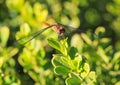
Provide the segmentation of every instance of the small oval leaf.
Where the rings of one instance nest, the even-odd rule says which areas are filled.
[[[57,66],[57,68],[56,66],[54,70],[56,74],[63,75],[67,75],[70,71],[71,70],[67,68],[62,66]]]
[[[60,43],[56,40],[52,38],[49,38],[48,41],[49,45],[56,49],[60,51]]]
[[[72,78],[67,78],[66,81],[66,85],[81,85],[81,81],[78,77],[74,76],[70,77]]]

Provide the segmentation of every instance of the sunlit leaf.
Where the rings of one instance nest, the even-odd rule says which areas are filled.
[[[81,85],[81,83],[80,79],[76,76],[72,76],[72,77],[66,79],[66,85]]]
[[[105,28],[101,26],[99,27],[97,27],[95,31],[95,34],[100,37],[105,33]]]
[[[70,71],[71,70],[63,66],[56,66],[54,69],[55,73],[61,75],[67,75]]]
[[[101,41],[103,43],[109,43],[110,41],[110,39],[108,38],[102,38]]]
[[[83,78],[85,78],[88,74],[90,72],[90,68],[88,63],[84,63],[84,64],[80,66],[83,66],[79,69],[81,69],[80,76]]]
[[[80,36],[81,35],[76,34],[72,36],[71,42],[71,46],[76,47],[81,54],[82,48],[83,50],[83,45],[84,45],[83,41]]]
[[[6,3],[9,9],[15,10],[19,12],[20,11],[22,6],[23,6],[24,2],[24,0],[6,0]]]
[[[76,57],[76,53],[79,51],[74,47],[71,47],[69,53],[71,59],[74,59]]]
[[[120,51],[119,51],[115,53],[113,58],[111,62],[114,63],[116,63],[120,58]]]
[[[114,84],[116,85],[120,85],[120,81],[119,81]]]
[[[64,39],[60,41],[61,49],[61,53],[66,56],[68,56],[68,47],[67,38]]]
[[[34,66],[36,62],[35,63],[35,59],[33,55],[30,51],[25,48],[24,47],[23,53],[19,56],[18,60],[20,64],[24,67],[24,71],[26,72],[33,68],[33,66]]]
[[[52,55],[54,56],[52,60],[52,64],[56,67],[57,66],[63,66],[70,69],[71,68],[69,64],[69,60],[61,55],[57,54],[59,55]]]
[[[26,16],[26,18],[32,18],[33,10],[32,9],[32,5],[31,7],[30,2],[25,2],[24,7],[23,6],[21,10],[22,16]]]
[[[85,80],[86,80],[87,84],[92,85],[96,85],[96,76],[95,72],[91,71],[88,75]]]
[[[48,41],[49,44],[54,48],[60,51],[61,51],[60,43],[56,40],[52,38],[49,38]]]
[[[9,28],[7,27],[1,27],[0,30],[0,42],[3,47],[5,47],[7,43],[9,36]]]
[[[81,36],[85,42],[89,45],[92,45],[92,42],[88,36],[89,35],[87,35],[84,33],[82,33]]]
[[[77,71],[75,72],[79,72],[79,68],[82,62],[82,56],[78,54],[77,54],[74,59],[73,61],[72,59],[72,62],[74,66],[71,68]]]
[[[33,36],[29,36],[31,30],[30,29],[29,25],[26,23],[22,24],[20,27],[20,31],[16,33],[16,41],[17,39],[19,43],[22,44],[29,39],[31,39],[29,38]]]
[[[47,9],[45,9],[43,5],[39,3],[35,3],[33,9],[34,12],[36,16],[35,16],[38,21],[41,22],[45,21],[48,15],[48,13]]]
[[[28,24],[26,23],[25,23],[20,26],[20,30],[21,31],[17,32],[16,37],[17,39],[27,36],[30,32],[30,28]]]
[[[101,47],[99,47],[97,53],[105,63],[108,63],[109,62],[109,58],[108,57],[105,53],[103,48]]]

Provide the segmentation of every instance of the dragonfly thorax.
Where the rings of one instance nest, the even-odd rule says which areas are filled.
[[[58,24],[54,24],[53,28],[51,28],[55,31],[61,36],[65,33],[65,30],[62,26]]]
[[[60,36],[64,35],[65,31],[65,29],[63,28],[59,30],[59,34]]]

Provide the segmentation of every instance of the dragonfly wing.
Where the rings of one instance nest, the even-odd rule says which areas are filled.
[[[74,28],[74,27],[61,24],[59,25],[63,26],[67,34],[68,32],[68,34],[74,32],[78,32],[81,33],[86,31],[76,28]]]
[[[43,32],[49,28],[53,26],[49,26],[41,30],[39,30],[39,31],[34,33],[22,38],[19,39],[15,42],[22,44],[23,45],[30,41],[36,37]]]

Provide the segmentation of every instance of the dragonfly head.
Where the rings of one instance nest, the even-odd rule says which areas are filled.
[[[62,26],[59,30],[59,35],[62,36],[64,35],[65,31],[65,30]]]
[[[57,24],[52,25],[54,26],[53,30],[57,32],[59,35],[59,36],[63,36],[65,32],[65,30],[61,25],[57,23]]]

